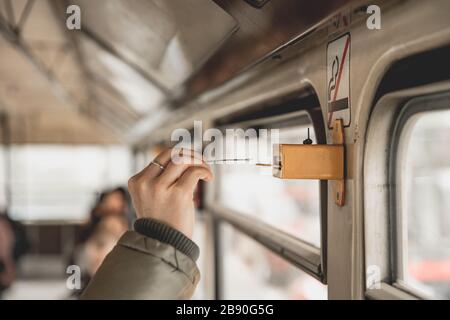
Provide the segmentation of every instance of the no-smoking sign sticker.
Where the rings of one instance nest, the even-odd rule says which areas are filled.
[[[327,93],[328,115],[328,127],[331,128],[335,119],[342,119],[345,126],[350,125],[350,53],[351,39],[350,34],[347,34],[329,43],[327,47]]]

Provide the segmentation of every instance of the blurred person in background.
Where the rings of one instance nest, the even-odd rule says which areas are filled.
[[[106,216],[101,219],[92,232],[89,238],[76,248],[72,263],[77,265],[82,269],[81,289],[73,291],[72,297],[78,297],[95,273],[107,255],[113,248],[122,235],[128,230],[128,224],[125,218],[121,216]]]
[[[128,224],[124,218],[117,216],[109,216],[102,219],[93,235],[89,238],[84,247],[84,253],[86,261],[86,265],[89,276],[92,277],[95,273],[107,254],[111,251],[118,240],[128,229]]]
[[[100,194],[90,213],[90,218],[82,228],[78,241],[78,244],[86,242],[94,232],[97,226],[104,217],[112,216],[121,217],[127,220],[129,225],[131,225],[131,221],[129,213],[129,198],[126,189],[118,186],[117,188],[100,193]]]
[[[119,187],[114,189],[102,192],[98,198],[91,211],[89,219],[82,228],[73,256],[71,257],[70,264],[78,265],[82,269],[81,290],[72,292],[76,298],[90,280],[106,256],[112,249],[121,236],[125,233],[131,223],[127,219],[127,211],[129,206],[128,195],[124,188]]]
[[[17,266],[20,259],[29,249],[29,242],[23,225],[22,224],[11,219],[6,212],[0,212],[0,298],[5,290],[9,288],[12,285],[16,278]]]

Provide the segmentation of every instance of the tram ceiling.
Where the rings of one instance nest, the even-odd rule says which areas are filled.
[[[10,119],[11,129],[21,132],[11,132],[10,137],[16,142],[63,142],[67,137],[67,142],[78,142],[95,141],[103,142],[117,141],[141,118],[168,106],[171,98],[179,93],[182,84],[237,27],[234,20],[210,0],[172,1],[168,2],[154,1],[76,1],[72,3],[80,6],[83,14],[81,31],[69,31],[65,25],[67,2],[59,0],[0,0],[0,51],[2,58],[0,64],[0,111]],[[89,126],[91,139],[86,139],[79,130],[84,127],[83,134]],[[210,21],[199,17],[208,17],[216,22],[212,28]],[[107,128],[100,130],[96,125],[99,121]],[[56,138],[51,138],[49,132],[54,134]],[[204,36],[197,37],[202,31]],[[40,121],[44,117],[48,120]]]
[[[0,0],[0,48],[2,56],[0,81],[1,85],[0,91],[1,111],[13,117],[29,118],[35,114],[52,113],[52,118],[63,123],[69,112],[75,113],[80,120],[102,122],[120,138],[140,119],[169,106],[172,99],[182,93],[182,85],[215,51],[237,28],[236,21],[211,0],[191,0],[153,1],[133,0],[129,1],[109,0],[88,1],[40,0]],[[67,30],[66,25],[66,8],[73,4],[79,5],[82,13],[82,30]],[[66,132],[66,136],[75,136],[75,132]],[[28,131],[29,136],[40,136]],[[65,132],[60,132],[59,137],[65,136]]]
[[[72,0],[0,0],[0,50],[2,58],[0,64],[0,111],[16,118],[32,119],[38,114],[60,123],[49,127],[61,128],[56,140],[77,142],[77,133],[66,122],[79,121],[92,128],[92,137],[98,136],[98,141],[123,140],[136,128],[160,125],[161,121],[150,121],[170,114],[171,110],[182,102],[229,79],[246,67],[283,43],[293,38],[347,1],[341,0],[327,1],[326,5],[297,0],[269,1],[259,9],[244,1],[180,0],[161,1],[157,0]],[[68,30],[66,26],[67,7],[74,4],[81,8],[81,30]],[[33,132],[30,125],[26,134],[35,137],[43,136],[46,143],[49,136]],[[92,123],[102,123],[102,130]],[[22,134],[21,142],[28,139]]]

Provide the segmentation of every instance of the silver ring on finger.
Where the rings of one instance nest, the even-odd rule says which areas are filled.
[[[164,170],[165,168],[165,167],[156,161],[151,161],[150,164],[153,165],[157,166],[159,169]]]

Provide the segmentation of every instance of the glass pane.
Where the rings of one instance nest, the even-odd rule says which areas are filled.
[[[398,164],[401,182],[400,194],[402,223],[404,230],[400,245],[403,257],[403,282],[408,286],[431,298],[450,298],[450,153],[450,111],[436,111],[418,114],[410,120],[402,137],[400,146],[403,152]]]
[[[125,185],[131,173],[131,155],[128,148],[117,146],[98,146],[88,145],[78,146],[56,145],[13,145],[11,149],[12,168],[11,173],[11,214],[14,219],[25,220],[72,220],[79,221],[87,218],[92,204],[99,192],[107,188]]]
[[[272,177],[272,168],[258,167],[250,164],[240,163],[236,164],[217,165],[220,179],[219,203],[231,209],[252,216],[319,247],[320,243],[320,213],[319,180],[283,180]],[[307,125],[297,127],[279,129],[279,143],[301,143],[307,136]],[[259,162],[271,163],[272,156],[270,147],[269,153],[265,159],[258,159]],[[315,144],[316,140],[312,126],[310,126],[311,138]],[[244,154],[237,154],[238,159],[246,156]],[[237,141],[244,145],[244,137]]]
[[[249,299],[263,300],[270,299],[288,299],[292,300],[307,299],[321,300],[327,298],[327,291],[326,286],[294,266],[264,247],[260,244],[231,227],[230,225],[222,223],[220,229],[221,256],[223,277],[222,282],[223,286],[222,291],[224,299],[240,299],[244,300]]]

